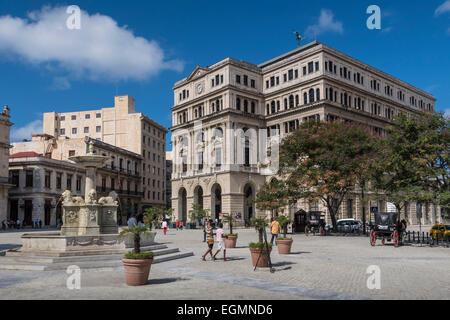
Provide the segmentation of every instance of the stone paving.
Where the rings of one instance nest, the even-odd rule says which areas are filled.
[[[220,253],[217,261],[201,261],[201,256],[206,249],[201,230],[169,231],[166,237],[159,232],[156,241],[194,251],[195,256],[179,260],[166,262],[152,266],[148,285],[136,288],[127,287],[124,282],[123,268],[82,271],[81,290],[68,290],[66,284],[68,275],[64,272],[32,272],[0,271],[0,299],[132,299],[167,299],[171,300],[184,299],[254,300],[285,299],[293,300],[301,299],[450,299],[450,248],[431,248],[427,246],[405,246],[397,249],[390,245],[371,247],[367,237],[307,237],[303,235],[295,235],[292,254],[288,256],[280,256],[275,247],[271,257],[276,271],[272,275],[266,268],[253,271],[248,246],[249,242],[257,240],[257,233],[251,229],[238,229],[239,236],[237,248],[228,250],[229,261],[224,262]],[[367,286],[368,277],[367,268],[372,265],[379,266],[381,273],[381,289],[369,290]],[[20,244],[20,233],[0,233],[0,247]]]

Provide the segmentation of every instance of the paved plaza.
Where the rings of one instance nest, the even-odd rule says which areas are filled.
[[[159,231],[156,240],[160,243],[164,243],[184,249],[191,250],[196,254],[192,257],[156,264],[152,266],[148,285],[140,287],[126,287],[123,268],[88,270],[81,270],[81,290],[68,290],[66,283],[69,276],[64,271],[44,272],[0,271],[0,299],[149,299],[153,300],[202,299],[238,300],[305,299],[450,299],[450,248],[422,246],[405,246],[397,249],[391,245],[371,247],[367,237],[307,237],[303,235],[295,235],[292,254],[288,256],[280,256],[275,248],[272,254],[272,261],[276,271],[273,275],[266,269],[253,270],[248,246],[249,242],[258,240],[254,229],[238,229],[239,236],[237,248],[227,250],[229,261],[224,262],[220,253],[218,261],[201,262],[201,256],[206,250],[206,245],[202,242],[204,234],[199,230],[169,231],[166,237]],[[0,251],[19,245],[22,232],[7,233],[1,232],[0,237]],[[378,266],[381,272],[381,288],[370,290],[367,285],[367,281],[371,275],[366,272],[370,266]]]

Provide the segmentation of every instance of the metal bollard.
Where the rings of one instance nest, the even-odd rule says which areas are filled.
[[[408,232],[408,243],[411,243],[411,234],[412,233]]]
[[[413,243],[415,243],[415,231],[413,231]]]

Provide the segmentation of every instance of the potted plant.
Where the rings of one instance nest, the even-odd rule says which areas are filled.
[[[266,218],[262,217],[258,218],[251,218],[251,225],[257,230],[258,234],[258,243],[249,243],[249,247],[251,254],[252,259],[252,263],[254,267],[261,267],[265,268],[269,267],[269,261],[268,257],[272,250],[272,244],[268,243],[269,251],[268,253],[263,239],[263,235],[264,229],[267,223]]]
[[[193,203],[192,208],[189,212],[190,216],[190,221],[187,226],[188,229],[196,229],[196,225],[195,221],[198,221],[202,219],[203,218],[207,218],[208,214],[207,210],[203,209],[201,205],[199,204],[194,204]]]
[[[145,285],[148,280],[150,270],[154,255],[153,252],[147,252],[141,253],[141,233],[145,233],[149,232],[148,226],[136,226],[136,225],[132,228],[127,228],[123,229],[119,236],[122,237],[131,234],[134,238],[134,250],[126,254],[122,260],[125,269],[126,281],[127,285],[132,286],[136,286]]]
[[[237,233],[233,233],[233,223],[234,219],[232,215],[233,214],[229,214],[224,216],[223,217],[224,222],[229,224],[230,232],[230,233],[225,235],[225,240],[226,248],[236,248],[236,246],[238,235]]]
[[[293,239],[287,237],[287,232],[288,226],[292,221],[291,219],[283,215],[281,215],[276,218],[282,229],[283,235],[284,236],[277,239],[278,252],[282,255],[291,253],[291,249],[293,241]]]

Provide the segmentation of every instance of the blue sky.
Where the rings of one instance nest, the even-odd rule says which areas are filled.
[[[170,111],[173,101],[172,84],[187,75],[198,65],[210,65],[228,56],[258,64],[295,48],[296,41],[292,31],[297,30],[308,37],[305,42],[315,40],[312,31],[315,25],[318,40],[431,93],[438,99],[437,110],[450,110],[450,0],[410,1],[265,1],[208,1],[204,0],[156,1],[107,1],[99,0],[67,2],[0,0],[0,105],[10,105],[13,123],[12,140],[20,140],[40,131],[42,113],[52,111],[63,112],[113,106],[113,95],[129,94],[136,99],[136,109],[167,127],[171,125]],[[78,5],[83,11],[80,30],[68,30],[64,25],[69,15],[65,11],[69,5]],[[365,26],[369,16],[366,12],[367,7],[374,4],[381,8],[382,30],[370,30]]]

